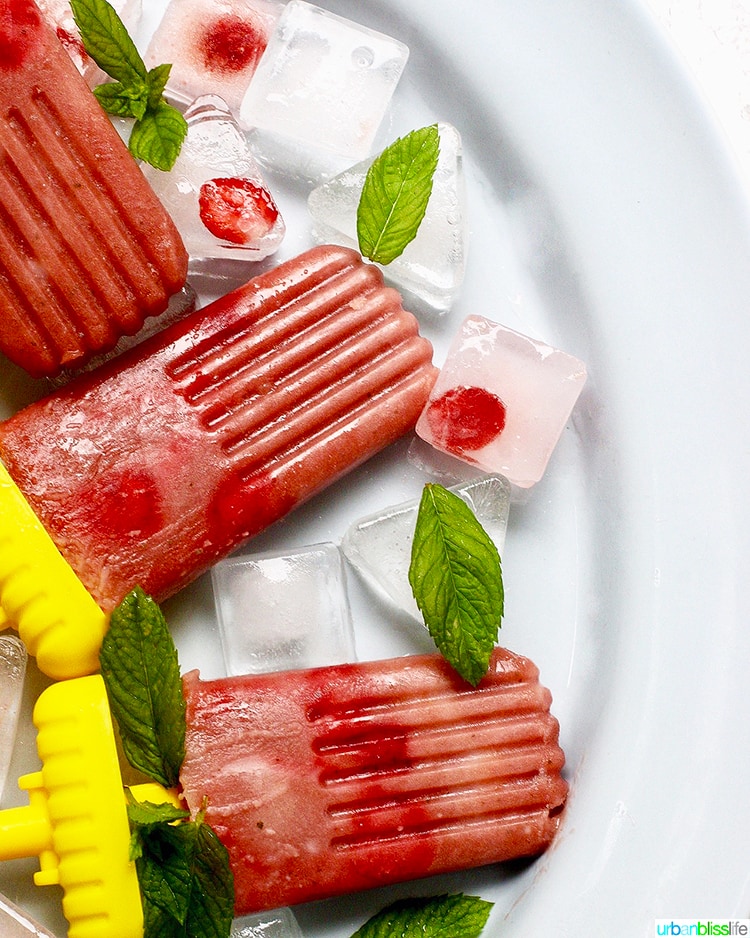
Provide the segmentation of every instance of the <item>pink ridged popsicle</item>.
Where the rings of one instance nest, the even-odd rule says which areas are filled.
[[[69,564],[101,607],[108,611],[137,584],[161,602],[240,544],[413,427],[436,377],[430,343],[420,336],[415,318],[403,309],[398,292],[384,286],[380,272],[350,249],[322,246],[289,261],[187,317],[113,361],[79,378],[0,424],[0,458]]]
[[[372,887],[537,854],[547,848],[559,826],[567,792],[556,720],[550,713],[551,694],[540,684],[537,667],[525,658],[497,648],[487,675],[475,689],[463,682],[440,655],[426,655],[323,668],[201,681],[196,671],[184,676],[188,731],[181,783],[191,810],[206,808],[206,817],[228,849],[234,876],[237,914],[305,902]]]
[[[0,0],[0,351],[34,376],[53,376],[63,367],[75,367],[95,354],[113,347],[121,336],[137,333],[147,317],[164,312],[170,297],[185,284],[188,257],[177,230],[60,42],[32,0]]]

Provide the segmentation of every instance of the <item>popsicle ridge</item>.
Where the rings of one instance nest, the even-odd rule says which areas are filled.
[[[539,684],[537,668],[528,660],[496,648],[489,673],[476,689],[467,687],[439,654],[202,682],[194,672],[183,679],[188,711],[187,756],[180,776],[188,803],[197,811],[207,798],[207,818],[229,850],[235,878],[238,913],[313,900],[350,891],[539,853],[548,846],[558,828],[567,794],[557,720],[550,714],[550,693]]]
[[[54,33],[29,0],[0,0],[0,46],[6,49],[0,97],[0,304],[0,350],[35,376],[54,375],[64,366],[73,366],[114,345],[121,335],[138,332],[146,317],[164,311],[170,296],[185,284],[188,257],[174,225]]]
[[[0,457],[64,557],[102,609],[108,611],[137,583],[160,602],[204,571],[214,562],[414,427],[437,375],[430,343],[419,335],[416,319],[401,306],[399,294],[383,285],[382,275],[353,251],[326,245],[306,252],[188,316],[91,374],[83,375],[0,424]]]

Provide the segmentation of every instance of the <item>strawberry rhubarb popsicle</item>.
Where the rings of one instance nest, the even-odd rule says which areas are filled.
[[[136,584],[161,601],[241,544],[353,467],[413,428],[436,378],[430,343],[420,336],[415,318],[403,309],[398,292],[383,285],[382,274],[349,249],[323,246],[294,258],[192,314],[91,373],[78,378],[0,424],[0,458],[64,557],[100,606],[107,612]]]
[[[541,853],[549,845],[559,825],[567,793],[556,719],[550,713],[551,693],[540,684],[536,665],[503,649],[495,649],[488,674],[475,689],[462,681],[439,654],[312,669],[201,681],[196,671],[183,677],[188,729],[181,781],[191,811],[206,808],[206,819],[228,849],[234,876],[237,914],[299,903],[348,892]]]
[[[164,312],[170,297],[185,284],[187,255],[177,230],[60,42],[32,0],[0,0],[0,351],[36,377],[56,374],[62,367],[72,367],[113,346],[121,336],[138,332],[146,317]]]

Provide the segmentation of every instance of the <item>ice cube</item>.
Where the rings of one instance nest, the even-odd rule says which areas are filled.
[[[221,641],[228,675],[313,667],[356,660],[352,624],[342,556],[337,546],[328,542],[291,551],[237,556],[220,562],[211,571]]]
[[[302,938],[302,932],[291,909],[285,907],[269,912],[252,914],[235,920],[232,927],[231,938]]]
[[[344,535],[341,548],[347,560],[369,585],[401,609],[421,621],[421,616],[411,590],[408,578],[413,536],[420,499],[415,499],[354,522]],[[510,486],[507,480],[499,476],[485,476],[474,480],[450,487],[451,491],[459,495],[471,508],[501,554],[504,548],[510,501]]]
[[[285,223],[267,187],[244,134],[240,129],[223,99],[215,95],[205,95],[198,98],[185,112],[189,133],[174,166],[168,174],[145,164],[144,173],[177,226],[193,263],[214,258],[249,261],[259,261],[277,250],[285,234]]]
[[[31,920],[24,911],[4,896],[0,895],[0,933],[3,938],[54,938],[53,934],[44,927]]]
[[[274,147],[273,159],[287,159],[287,172],[300,173],[296,159],[304,159],[306,168],[313,165],[311,153],[328,153],[339,157],[335,171],[368,156],[408,57],[408,47],[392,38],[301,0],[289,0],[278,22],[241,105],[240,124],[260,132],[257,138],[259,147]]]
[[[0,796],[2,796],[12,755],[20,710],[27,662],[27,654],[24,644],[18,636],[12,633],[2,633],[0,637]]]
[[[437,449],[465,460],[488,472],[501,474],[521,488],[529,488],[541,478],[586,380],[585,364],[571,355],[477,315],[471,315],[464,320],[448,351],[447,357],[416,427],[417,434]]]
[[[163,63],[173,63],[166,91],[168,96],[177,103],[187,105],[202,94],[213,93],[220,95],[234,113],[238,110],[243,96],[253,75],[284,4],[273,0],[171,0],[143,58],[148,68],[152,68]]]
[[[464,279],[468,236],[465,189],[462,161],[462,146],[460,134],[451,124],[439,123],[440,153],[432,191],[425,215],[415,238],[398,258],[382,268],[386,278],[398,287],[408,291],[440,313],[449,309]],[[308,207],[313,219],[313,236],[321,243],[335,243],[357,248],[357,210],[365,178],[373,159],[368,158],[315,188],[309,195]]]
[[[45,18],[55,30],[60,41],[91,88],[107,80],[107,76],[90,57],[85,51],[78,28],[75,22],[69,0],[35,0]],[[141,0],[111,0],[112,5],[131,35],[136,31],[142,13]]]

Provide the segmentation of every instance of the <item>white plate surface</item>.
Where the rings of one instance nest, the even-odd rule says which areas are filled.
[[[448,319],[425,325],[439,360],[461,317],[478,312],[566,350],[589,363],[590,379],[543,481],[513,507],[504,560],[508,612],[500,639],[511,649],[534,658],[553,693],[572,787],[564,825],[554,847],[538,862],[508,869],[495,867],[296,909],[306,938],[350,935],[368,916],[396,896],[463,890],[496,901],[487,934],[519,938],[545,935],[632,938],[654,934],[654,918],[750,917],[750,743],[747,725],[750,670],[748,505],[750,372],[746,365],[750,292],[750,230],[747,205],[717,130],[646,10],[634,2],[602,3],[595,0],[474,0],[466,5],[439,0],[372,0],[355,5],[325,0],[320,4],[399,37],[411,46],[410,61],[394,102],[391,136],[438,119],[457,125],[465,144],[472,240],[466,287]],[[350,521],[419,493],[424,477],[406,461],[404,443],[356,472],[255,542],[253,549],[339,540]],[[180,647],[182,665],[210,676],[222,670],[207,576],[164,607]],[[360,659],[426,650],[425,635],[387,616],[352,576],[356,637]],[[32,861],[0,868],[0,889],[64,933],[56,890],[42,896],[29,885]],[[299,193],[282,191],[278,196],[290,229],[280,260],[310,244],[309,225]],[[6,414],[35,392],[13,368],[0,373],[0,406]],[[37,768],[26,724],[11,771]],[[164,0],[146,0],[142,39],[158,21]],[[27,695],[29,708],[42,683],[32,667]]]

